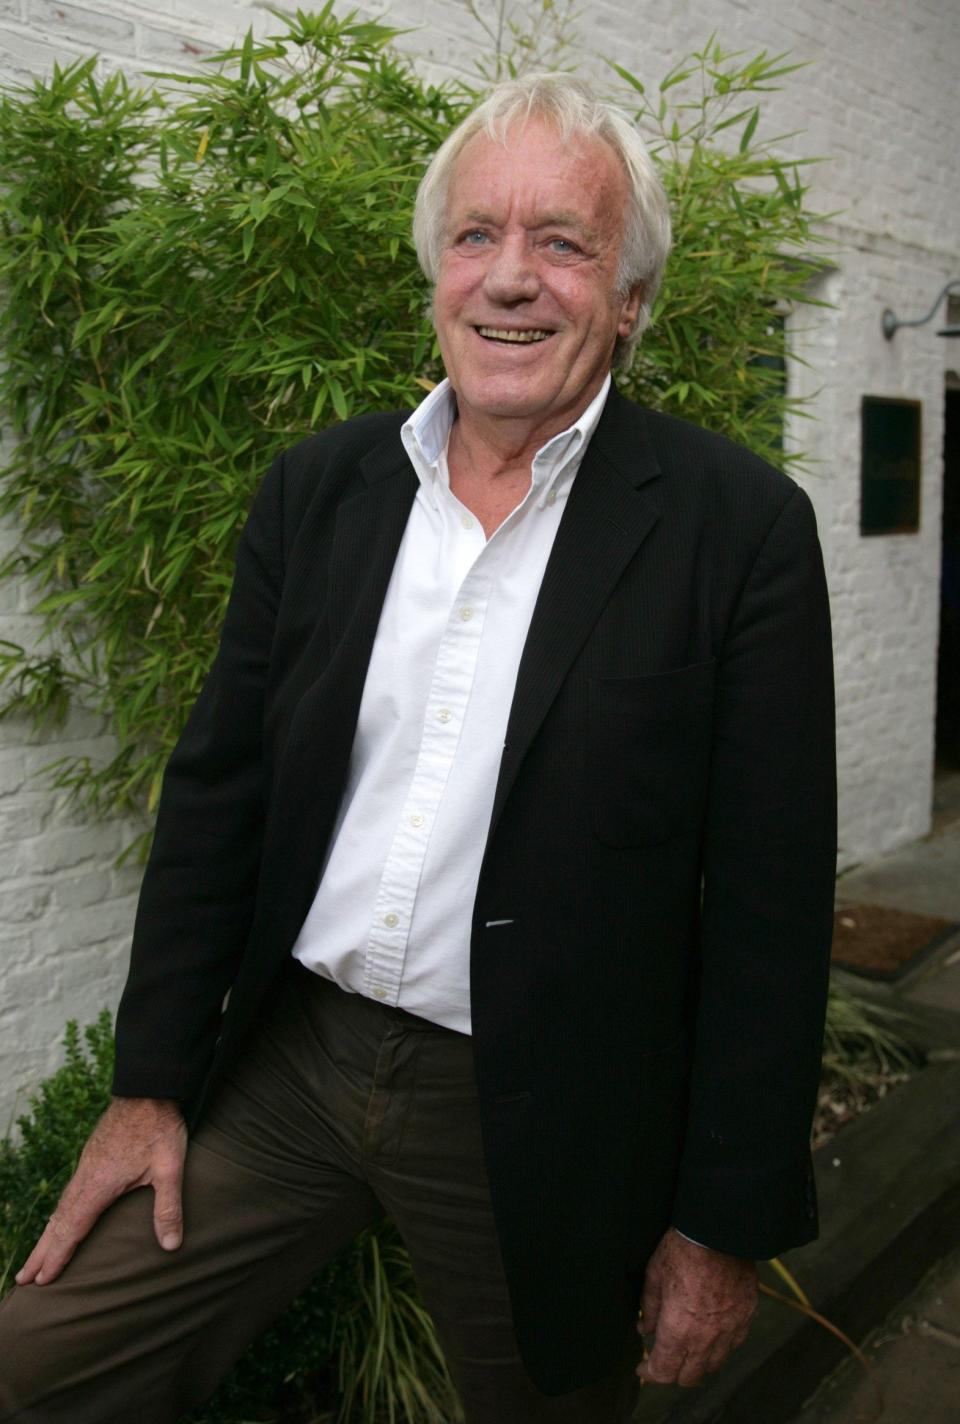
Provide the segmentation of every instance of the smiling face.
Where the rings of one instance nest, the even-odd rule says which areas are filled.
[[[640,288],[620,296],[616,282],[628,193],[626,175],[614,150],[602,139],[582,136],[564,145],[551,124],[533,118],[508,133],[506,147],[481,133],[468,140],[457,160],[448,191],[444,239],[434,300],[435,325],[446,370],[457,395],[460,419],[481,431],[507,426],[545,439],[573,423],[598,392],[610,367],[617,335],[628,336],[640,305]]]

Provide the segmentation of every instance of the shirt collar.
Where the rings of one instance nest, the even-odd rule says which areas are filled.
[[[455,395],[449,381],[446,377],[426,397],[401,427],[401,440],[423,488],[436,504],[435,486],[438,480],[447,485],[449,478],[446,463],[446,450],[456,411]],[[571,483],[598,423],[611,385],[611,377],[608,373],[596,397],[570,427],[554,436],[535,453],[531,470],[531,482],[538,495],[537,506],[541,508]]]

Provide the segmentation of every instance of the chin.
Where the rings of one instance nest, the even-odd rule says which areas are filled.
[[[484,401],[471,403],[471,409],[477,414],[492,418],[516,420],[521,419],[534,419],[544,414],[548,409],[539,403],[516,399],[512,400],[505,399],[500,401]]]
[[[460,386],[454,381],[454,386],[463,402],[477,412],[491,416],[516,417],[536,415],[550,405],[550,395],[539,390],[534,390],[515,375],[502,375],[495,380],[481,381],[466,381]]]

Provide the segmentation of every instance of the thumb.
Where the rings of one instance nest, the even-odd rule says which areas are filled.
[[[154,1206],[154,1228],[157,1240],[163,1249],[169,1251],[175,1250],[181,1245],[183,1236],[183,1225],[181,1183],[181,1173],[157,1179],[154,1184],[155,1195]]]
[[[662,1300],[662,1275],[655,1260],[652,1260],[646,1272],[641,1303],[639,1329],[643,1335],[653,1335],[656,1331]]]

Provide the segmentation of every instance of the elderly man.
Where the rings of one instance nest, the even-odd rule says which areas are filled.
[[[546,76],[504,84],[444,143],[422,181],[414,229],[448,378],[416,411],[353,419],[279,457],[262,486],[239,547],[236,578],[218,657],[169,766],[118,1025],[116,1095],[6,1306],[4,1417],[22,1421],[168,1421],[205,1394],[245,1344],[356,1231],[386,1211],[405,1237],[471,1424],[619,1421],[630,1411],[641,1328],[653,1344],[641,1378],[693,1385],[744,1339],[755,1304],[755,1260],[813,1237],[816,1215],[807,1139],[817,1076],[830,930],[835,837],[830,633],[822,567],[809,500],[788,479],[722,439],[627,403],[610,383],[648,320],[670,240],[665,197],[633,126],[571,78]]]

